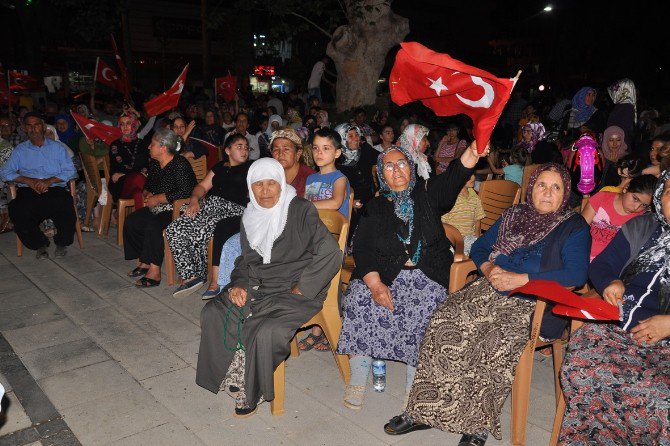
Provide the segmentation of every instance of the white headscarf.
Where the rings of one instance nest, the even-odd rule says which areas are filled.
[[[243,214],[242,221],[250,247],[261,255],[264,265],[271,262],[271,252],[274,242],[282,233],[286,224],[288,211],[290,203],[297,193],[294,187],[286,183],[284,170],[281,164],[273,158],[261,158],[251,165],[248,172],[247,179],[250,201]],[[281,184],[281,193],[278,201],[273,208],[264,208],[257,202],[252,190],[251,185],[256,181],[271,179]]]
[[[417,168],[418,175],[425,180],[429,180],[429,175],[432,170],[428,162],[427,157],[424,153],[420,152],[419,148],[424,137],[428,136],[429,129],[424,126],[417,124],[409,124],[404,130],[400,136],[396,144],[404,148],[410,153]]]
[[[277,121],[280,127],[284,124],[283,123],[282,117],[276,114],[274,114],[269,117],[267,126],[265,130],[265,133],[269,139],[272,135],[273,130],[272,123]]]

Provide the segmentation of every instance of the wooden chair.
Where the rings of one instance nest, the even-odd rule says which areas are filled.
[[[118,218],[117,227],[117,245],[123,246],[123,231],[125,223],[125,220],[130,212],[134,211],[135,202],[134,199],[126,199],[122,198],[117,201]]]
[[[342,326],[338,302],[338,294],[340,290],[340,272],[338,271],[330,282],[326,298],[321,311],[302,326],[304,328],[314,325],[320,325],[330,345],[334,357],[337,363],[342,379],[345,384],[349,383],[350,372],[348,356],[335,354]],[[344,252],[347,238],[349,225],[343,215],[334,210],[319,210],[319,214],[322,221],[333,235],[337,238],[340,249]],[[284,411],[285,362],[281,362],[274,373],[274,380],[275,398],[271,403],[271,413],[275,416],[282,415]],[[298,356],[297,344],[295,337],[291,343],[291,356]]]
[[[520,201],[522,203],[526,201],[527,190],[529,181],[532,174],[540,165],[538,164],[531,164],[524,167],[523,170]]]
[[[558,339],[547,343],[540,341],[539,336],[542,319],[546,306],[546,301],[538,299],[532,320],[530,336],[516,369],[511,395],[512,399],[511,422],[511,445],[525,445],[526,430],[534,354],[536,349],[551,346],[553,359],[556,404],[558,408],[562,395],[560,385],[559,374],[563,356],[562,341]],[[463,286],[477,277],[477,268],[472,260],[452,264],[450,273],[449,294],[460,290]]]
[[[482,231],[488,230],[498,219],[502,215],[503,211],[515,204],[518,204],[521,196],[521,188],[517,183],[507,180],[489,180],[481,183],[479,191],[479,197],[486,215],[481,221],[480,236]]]
[[[206,176],[208,172],[207,165],[207,160],[206,156],[202,156],[196,159],[188,158],[189,163],[190,163],[196,177],[198,183],[202,181]]]
[[[100,174],[100,169],[103,169],[104,178],[108,186],[110,181],[109,158],[108,154],[101,157],[97,157],[81,152],[80,156],[87,186],[86,211],[86,216],[84,222],[86,226],[90,226],[90,220],[93,209],[103,190],[102,181]],[[106,204],[102,207],[102,213],[97,231],[99,236],[108,234],[113,204],[113,199],[109,193]]]
[[[76,234],[80,248],[80,249],[84,249],[84,245],[80,222],[77,213],[76,203],[77,199],[76,194],[76,183],[74,179],[68,181],[71,194],[73,198],[74,205],[73,206],[76,218],[75,227]],[[9,191],[11,200],[15,199],[17,193],[16,184],[12,182],[8,182]],[[17,234],[16,236],[17,252],[17,256],[20,257],[23,255],[23,249],[24,247]]]

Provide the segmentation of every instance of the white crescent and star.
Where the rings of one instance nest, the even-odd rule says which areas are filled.
[[[184,86],[184,82],[181,80],[179,80],[178,88],[177,91],[174,92],[173,95],[177,95],[182,93]]]
[[[108,81],[117,80],[117,78],[116,76],[110,68],[106,67],[102,70],[101,74],[104,79]],[[112,73],[111,77],[109,77],[107,76],[107,72],[108,72]]]
[[[484,90],[482,97],[477,100],[468,99],[458,94],[454,95],[463,103],[474,108],[490,108],[493,103],[495,97],[495,93],[492,85],[483,80],[481,77],[470,75],[472,82],[475,85],[481,86]],[[442,77],[439,77],[435,80],[430,78],[426,78],[432,83],[428,87],[434,90],[437,96],[441,96],[441,91],[447,91],[448,89],[442,81]],[[459,74],[459,72],[455,72],[451,75]]]

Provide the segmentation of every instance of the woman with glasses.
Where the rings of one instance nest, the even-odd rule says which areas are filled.
[[[361,409],[372,358],[396,360],[407,364],[406,389],[411,386],[423,333],[433,311],[446,297],[449,278],[449,272],[453,257],[439,217],[452,208],[462,187],[470,177],[479,158],[488,154],[488,149],[479,155],[474,142],[458,161],[451,162],[445,173],[426,182],[417,176],[413,158],[405,148],[392,146],[379,155],[377,166],[381,195],[372,199],[365,207],[353,240],[353,254],[356,266],[344,296],[344,317],[342,330],[338,345],[338,353],[350,355],[351,377],[345,392],[344,405],[352,409]]]

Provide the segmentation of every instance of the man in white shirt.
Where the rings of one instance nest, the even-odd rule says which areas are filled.
[[[314,65],[308,82],[308,92],[309,96],[313,96],[318,98],[321,103],[322,101],[321,91],[320,87],[322,76],[325,70],[325,65],[328,61],[328,58],[324,56],[321,60],[317,61]]]
[[[235,121],[235,127],[225,135],[226,140],[231,134],[235,133],[239,133],[243,135],[247,138],[249,145],[249,160],[255,160],[259,159],[260,155],[260,150],[257,138],[255,135],[251,134],[247,131],[249,126],[249,119],[247,114],[243,112],[239,112],[236,116]]]

